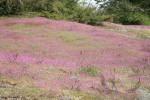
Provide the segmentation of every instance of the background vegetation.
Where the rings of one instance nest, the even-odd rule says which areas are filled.
[[[17,15],[21,15],[25,16],[27,15],[32,16],[32,15],[45,17],[59,20],[63,20],[76,21],[82,23],[84,23],[93,25],[97,25],[102,21],[107,21],[124,24],[133,24],[150,25],[150,0],[95,0],[97,5],[87,4],[84,3],[85,0],[81,3],[81,1],[79,4],[79,0],[0,0],[0,16]]]

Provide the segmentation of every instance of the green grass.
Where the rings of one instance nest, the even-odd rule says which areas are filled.
[[[138,36],[140,36],[142,38],[150,38],[150,30],[146,29],[144,29],[140,31],[139,32]]]
[[[61,31],[63,32],[58,32],[52,31],[54,32],[50,31],[49,30],[48,34],[44,35],[44,37],[51,38],[58,38],[65,42],[70,43],[78,41],[86,40],[87,38],[87,36],[81,35],[77,33],[71,32],[69,32],[65,31],[67,32]]]
[[[83,67],[82,72],[92,75],[94,75],[98,73],[96,69],[89,67],[85,68],[84,69]]]
[[[44,99],[48,99],[47,100],[53,97],[54,96],[50,95],[49,96],[45,94],[44,93],[40,88],[36,87],[23,87],[25,88],[19,87],[14,87],[8,86],[10,87],[2,88],[0,90],[0,99],[1,97],[14,98],[21,98],[27,100],[27,99],[30,100],[37,100],[42,99],[40,100]]]
[[[39,25],[34,24],[36,25],[28,23],[27,23],[23,24],[12,24],[8,25],[12,27],[11,28],[15,31],[13,32],[24,34],[31,35],[29,34],[33,34],[35,33],[30,30],[33,28],[36,30],[36,28],[39,28]]]
[[[65,98],[62,100],[103,100],[100,96],[90,95],[92,94],[85,93],[81,91],[77,91],[67,90],[62,90],[64,91],[60,94],[58,95],[63,98]]]
[[[25,27],[27,27],[27,25],[25,24],[15,24],[10,26],[14,29],[21,29]]]
[[[61,32],[57,34],[57,38],[58,37],[64,41],[67,42],[72,42],[76,41],[85,40],[86,38],[86,37],[81,35],[77,33],[65,32]]]
[[[47,92],[42,88],[34,86],[22,86],[18,84],[20,83],[17,83],[13,82],[11,77],[5,76],[1,75],[3,76],[0,76],[0,100],[6,98],[12,100],[19,100],[17,99],[26,100],[51,100],[49,99],[54,98],[55,94],[50,92]],[[11,83],[15,83],[17,85],[15,85]]]
[[[88,37],[74,32],[63,31],[61,32],[52,32],[52,30],[49,30],[49,33],[48,31],[47,33],[48,30],[46,29],[45,28],[47,34],[45,37],[52,38],[58,38],[64,41],[65,42],[73,42],[85,40],[85,39]],[[19,31],[19,33],[28,34],[32,34],[34,33],[29,30],[32,28],[40,28],[38,27],[42,25],[39,24],[26,23],[24,24],[12,24],[8,25],[11,26],[14,30],[14,31],[18,33]],[[22,33],[22,29],[25,29],[24,33],[23,31]]]
[[[18,50],[20,48],[19,44],[13,41],[13,42],[10,43],[12,44],[5,42],[7,41],[2,41],[4,40],[0,41],[1,42],[0,46],[1,50]]]
[[[134,28],[130,29],[129,28],[129,32],[131,32],[137,36],[138,37],[146,39],[150,39],[150,30],[148,29],[132,29]]]

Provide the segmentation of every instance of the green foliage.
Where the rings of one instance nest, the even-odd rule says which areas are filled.
[[[61,33],[63,32],[59,33],[58,32],[58,37],[65,41],[66,42],[70,42],[68,43],[75,41],[77,41],[87,39],[85,37],[76,33],[71,33],[67,32]]]
[[[94,75],[97,74],[97,70],[93,68],[89,67],[85,68],[84,69],[83,67],[82,72],[84,72],[88,74]]]
[[[148,15],[146,11],[147,10],[142,8],[140,3],[142,2],[134,0],[133,1],[123,0],[109,0],[106,2],[105,0],[105,3],[100,6],[100,9],[104,9],[99,11],[103,12],[104,13],[102,14],[106,16],[104,20],[106,21],[110,21],[112,22],[126,24],[139,25],[143,24],[141,25],[148,25],[150,24],[150,20]],[[96,0],[99,1],[101,0]]]
[[[99,12],[96,11],[94,7],[85,7],[87,8],[83,7],[78,7],[77,11],[75,12],[77,12],[75,16],[74,15],[74,20],[80,22],[80,23],[84,23],[94,25],[98,25],[99,24],[101,20],[101,16]]]
[[[148,16],[142,13],[136,12],[134,13],[129,13],[127,17],[123,20],[122,21],[123,24],[127,24],[136,25],[150,25],[150,20]]]
[[[23,11],[23,9],[24,5],[22,0],[1,0],[0,3],[0,15],[4,15],[13,14],[19,14],[19,12]]]
[[[94,0],[100,5],[98,10],[96,7],[97,6],[93,6],[90,4],[86,5],[82,4],[79,3],[79,0],[0,0],[0,16],[16,15],[20,14],[19,15],[30,17],[31,16],[40,16],[49,18],[53,19],[62,20],[77,21],[77,22],[89,24],[94,25],[99,25],[101,21],[109,21],[117,23],[128,24],[140,24],[149,25],[150,23],[149,19],[150,17],[150,1],[148,0]],[[37,13],[32,13],[32,12],[36,12]],[[29,14],[30,12],[30,16]]]
[[[25,12],[26,13],[31,12],[40,12],[40,14],[38,13],[39,16],[41,16],[54,19],[60,20],[64,20],[77,21],[77,22],[89,24],[96,25],[98,24],[100,20],[100,16],[99,13],[95,12],[96,8],[89,6],[85,7],[81,6],[78,2],[78,0],[37,0],[39,1],[35,0],[3,0],[1,1],[0,2],[0,15],[10,15],[22,14],[26,16]],[[31,13],[30,13],[31,15],[33,14]]]

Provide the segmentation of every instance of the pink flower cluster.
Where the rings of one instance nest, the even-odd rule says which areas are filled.
[[[20,62],[25,63],[37,64],[41,63],[39,64],[43,64],[55,66],[66,66],[71,67],[76,66],[76,63],[74,62],[61,59],[57,59],[47,58],[38,57],[34,57],[27,55],[23,54],[25,55],[21,54],[18,54],[10,52],[0,52],[0,59],[5,60],[3,61],[14,62],[18,62],[22,63]]]

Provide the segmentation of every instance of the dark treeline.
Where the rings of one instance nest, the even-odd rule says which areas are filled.
[[[116,22],[114,23],[130,24],[137,24],[150,25],[150,0],[94,0],[98,3],[104,2],[100,7],[101,12],[103,12],[105,16],[106,14],[107,16],[109,21]]]
[[[117,23],[128,24],[137,24],[150,25],[150,0],[95,0],[97,4],[98,5],[93,6],[92,4],[86,4],[83,2],[87,0],[83,0],[82,4],[78,2],[80,1],[78,0],[0,0],[0,16],[17,15],[23,15],[23,16],[28,13],[38,15],[36,16],[41,16],[54,19],[60,20],[64,20],[77,21],[77,22],[89,24],[93,25],[97,25],[102,21],[108,21]]]

